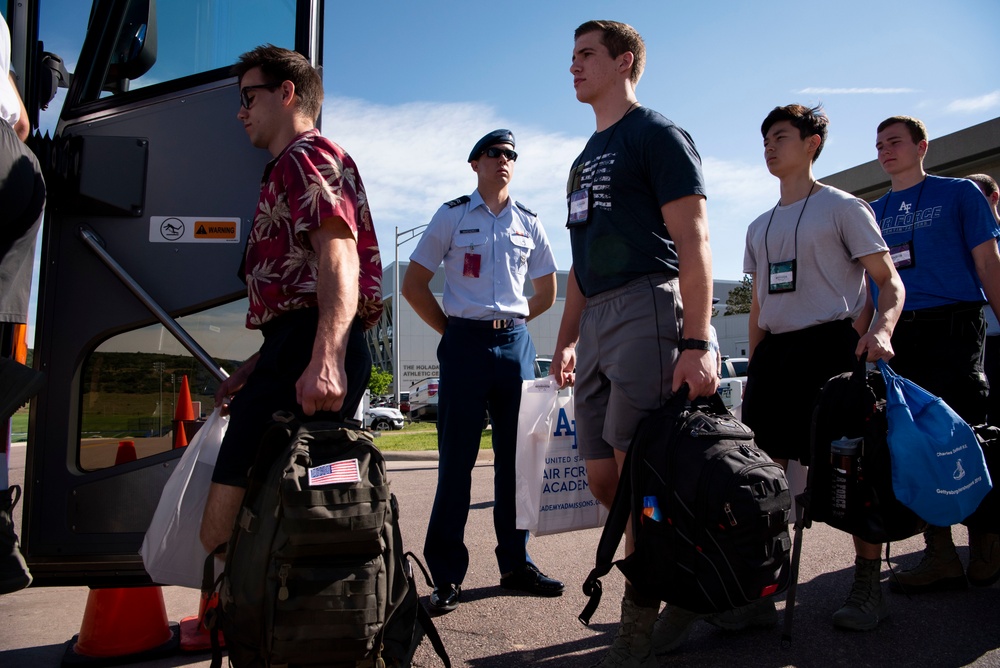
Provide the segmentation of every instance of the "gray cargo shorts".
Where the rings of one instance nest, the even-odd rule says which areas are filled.
[[[598,459],[614,457],[614,450],[626,451],[641,420],[662,405],[671,394],[672,377],[679,353],[677,348],[682,329],[682,307],[678,280],[663,274],[653,274],[636,279],[623,286],[589,298],[581,317],[574,400],[578,450],[583,459]]]

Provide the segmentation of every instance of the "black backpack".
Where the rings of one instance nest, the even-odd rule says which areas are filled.
[[[782,644],[791,645],[798,572],[804,529],[811,527],[812,521],[823,522],[872,544],[886,543],[886,562],[889,558],[889,543],[907,538],[923,531],[927,523],[897,500],[892,487],[891,459],[887,441],[887,424],[884,380],[878,371],[866,371],[865,357],[857,361],[855,370],[832,377],[824,385],[814,405],[810,438],[810,463],[805,492],[796,497],[797,505],[793,550],[791,584],[786,601]],[[835,471],[832,442],[844,439],[859,439],[856,452],[848,466]],[[840,476],[839,487],[843,496],[838,508],[834,500],[836,493],[835,476]]]
[[[811,521],[820,521],[874,544],[901,540],[921,532],[927,524],[897,499],[892,488],[891,460],[887,440],[887,422],[885,406],[885,382],[877,371],[867,372],[863,358],[854,371],[836,376],[825,383],[814,407],[811,438],[811,463],[803,500],[806,511],[804,521],[807,528]],[[844,437],[862,440],[846,484],[846,509],[835,512],[833,500],[835,493],[833,482],[835,472],[831,456],[831,443]]]
[[[728,412],[718,394],[688,403],[686,385],[663,406],[642,421],[628,450],[615,498],[597,550],[596,564],[583,587],[590,600],[579,619],[586,625],[600,601],[602,577],[616,564],[635,588],[674,605],[698,613],[713,613],[740,607],[783,591],[788,584],[790,539],[787,526],[792,498],[783,469],[755,446],[752,432]],[[636,550],[622,561],[612,562],[630,514]]]
[[[206,623],[213,631],[213,667],[222,663],[216,635],[222,630],[231,663],[239,668],[277,666],[408,666],[424,633],[430,638],[446,667],[451,665],[436,630],[417,596],[408,554],[403,552],[397,498],[390,492],[384,459],[368,432],[334,422],[299,423],[288,413],[276,413],[274,425],[265,433],[231,539],[226,547],[225,571],[213,582],[214,554],[206,561],[204,590],[219,590],[219,607]]]

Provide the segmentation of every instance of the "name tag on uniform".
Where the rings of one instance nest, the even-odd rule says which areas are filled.
[[[481,254],[471,253],[466,253],[464,259],[463,276],[467,277],[476,278],[480,277]]]
[[[891,246],[889,250],[891,259],[896,269],[899,270],[911,267],[915,265],[915,257],[912,239],[906,242],[895,246]]]

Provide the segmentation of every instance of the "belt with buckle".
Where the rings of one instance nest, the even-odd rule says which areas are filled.
[[[449,325],[453,325],[498,330],[503,330],[526,324],[526,319],[518,317],[505,319],[483,320],[478,320],[448,316],[448,321]]]

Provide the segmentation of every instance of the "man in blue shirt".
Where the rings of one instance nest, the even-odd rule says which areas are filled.
[[[876,148],[881,166],[891,179],[891,191],[871,204],[906,291],[903,313],[892,335],[893,370],[941,398],[970,424],[982,424],[986,419],[988,386],[983,369],[984,324],[983,305],[987,301],[996,313],[1000,307],[1000,255],[997,242],[1000,229],[979,189],[971,181],[927,175],[922,166],[928,147],[928,132],[920,120],[906,116],[893,116],[878,125]],[[950,527],[929,527],[925,533],[926,549],[922,561],[915,568],[898,574],[889,589],[911,593],[966,587],[966,574],[955,550]],[[984,587],[1000,578],[1000,545],[997,534],[970,527],[970,552],[969,581]]]
[[[555,263],[546,234],[535,213],[510,198],[508,191],[517,155],[512,131],[499,128],[477,141],[468,159],[479,181],[475,192],[443,204],[432,219],[413,254],[402,284],[402,293],[418,315],[443,337],[437,351],[440,365],[438,416],[438,485],[423,552],[435,584],[429,605],[439,613],[456,609],[470,558],[463,538],[470,505],[471,472],[478,455],[483,417],[488,409],[493,428],[495,483],[494,520],[501,587],[543,596],[560,596],[565,585],[542,574],[527,555],[527,531],[516,529],[515,490],[515,455],[522,380],[534,378],[535,349],[525,324],[552,306],[556,292]],[[442,262],[445,270],[443,304],[439,305],[428,284]],[[531,279],[534,294],[529,299],[524,293],[525,279]]]

